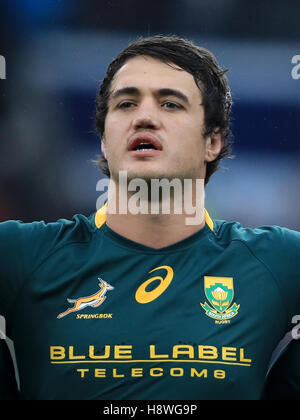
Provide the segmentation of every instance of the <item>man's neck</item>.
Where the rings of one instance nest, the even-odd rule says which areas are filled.
[[[203,228],[205,224],[204,213],[204,197],[200,200],[194,200],[195,205],[193,206],[194,214],[187,214],[186,210],[183,205],[181,214],[174,214],[174,203],[171,199],[170,208],[172,210],[169,214],[163,214],[161,201],[159,207],[159,214],[153,214],[150,203],[146,202],[147,214],[133,214],[130,210],[129,199],[127,202],[126,214],[120,214],[119,207],[118,190],[112,194],[109,188],[106,220],[107,226],[120,235],[126,238],[146,246],[157,249],[169,246],[183,240],[197,232]]]

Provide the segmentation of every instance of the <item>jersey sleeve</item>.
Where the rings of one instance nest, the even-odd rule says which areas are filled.
[[[23,284],[30,275],[49,253],[57,240],[60,230],[60,224],[56,222],[47,224],[43,222],[23,223],[19,221],[7,221],[0,224],[0,314],[8,320],[11,307],[15,299]]]
[[[33,273],[49,256],[49,255],[60,247],[71,242],[84,242],[89,240],[92,233],[96,228],[90,224],[88,219],[81,215],[75,215],[71,220],[63,219],[50,223],[45,223],[44,221],[28,223],[23,223],[19,221],[9,221],[0,223],[0,315],[2,315],[9,321],[9,316],[14,301],[23,286],[30,278]]]
[[[271,272],[279,291],[286,316],[286,332],[293,328],[292,320],[294,316],[300,314],[300,234],[299,232],[276,226],[271,226],[255,229],[255,240],[249,242],[250,247],[255,255],[268,269]]]
[[[19,393],[16,379],[15,374],[13,363],[10,353],[5,340],[0,338],[0,400],[18,400]]]
[[[277,228],[277,237],[274,241],[274,256],[271,256],[271,252],[266,255],[274,275],[278,282],[278,286],[281,292],[287,315],[288,329],[293,328],[292,320],[296,315],[300,314],[300,233],[298,232],[283,228]]]
[[[263,397],[264,400],[300,400],[300,339],[292,340],[273,366],[268,375],[265,386]]]

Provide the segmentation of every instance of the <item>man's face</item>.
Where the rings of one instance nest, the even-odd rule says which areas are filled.
[[[108,162],[111,177],[117,182],[120,170],[126,170],[128,179],[141,178],[148,180],[152,178],[160,178],[201,179],[205,178],[205,161],[209,160],[207,152],[210,142],[203,137],[204,129],[204,109],[202,105],[202,95],[194,80],[193,76],[187,72],[147,56],[139,56],[129,60],[121,67],[112,80],[104,133],[102,144],[102,149]]]

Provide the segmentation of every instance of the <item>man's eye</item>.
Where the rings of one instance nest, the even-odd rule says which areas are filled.
[[[132,108],[130,107],[134,106],[134,103],[127,101],[123,101],[125,102],[121,102],[118,106],[118,108],[123,109]]]
[[[161,105],[165,108],[170,109],[181,109],[182,107],[178,104],[173,102],[167,101],[168,102],[165,102]]]

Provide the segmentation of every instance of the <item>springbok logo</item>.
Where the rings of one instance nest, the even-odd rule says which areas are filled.
[[[110,285],[102,279],[98,277],[99,283],[99,287],[100,287],[99,291],[92,295],[91,296],[83,297],[76,299],[67,299],[69,303],[74,303],[74,307],[68,308],[65,312],[61,313],[56,317],[59,318],[59,319],[67,315],[72,312],[79,311],[91,305],[94,309],[95,308],[99,306],[103,303],[106,298],[106,293],[108,290],[112,290],[115,288],[114,287]]]

